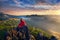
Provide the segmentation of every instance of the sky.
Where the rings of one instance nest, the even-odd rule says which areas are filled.
[[[41,15],[60,15],[60,0],[0,0],[0,12],[2,12],[6,14],[15,15],[30,15],[34,14]]]

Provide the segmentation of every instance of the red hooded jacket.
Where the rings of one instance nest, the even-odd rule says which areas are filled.
[[[18,26],[18,28],[21,28],[26,25],[26,24],[25,20],[21,20],[21,21]]]

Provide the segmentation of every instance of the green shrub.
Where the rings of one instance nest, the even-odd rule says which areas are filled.
[[[18,23],[18,20],[9,20],[11,19],[4,21],[1,23],[0,21],[0,40],[3,40],[4,38],[4,33],[9,30],[13,28],[13,27],[17,27]],[[41,32],[45,35],[43,36],[46,36],[50,38],[52,36],[50,35],[46,32],[41,29],[34,27],[28,24],[28,28],[31,34],[34,34],[32,35],[37,36],[38,33]]]

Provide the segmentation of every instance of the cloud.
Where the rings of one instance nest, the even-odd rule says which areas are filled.
[[[20,4],[23,3],[18,0],[12,0],[17,4]]]
[[[27,5],[32,5],[36,4],[36,1],[34,0],[12,0],[17,4],[24,5],[29,4]]]
[[[7,0],[0,0],[1,1],[9,1]]]
[[[14,6],[22,8],[28,9],[39,10],[56,10],[60,8],[60,4],[54,5],[52,5],[45,3],[44,4],[42,3],[39,4],[39,3],[33,5],[29,4],[25,4],[24,2],[20,1],[21,2],[14,0],[16,4],[14,5],[12,3],[12,6]],[[42,2],[44,2],[43,0]]]
[[[60,0],[37,0],[37,3],[44,3],[52,5],[54,5],[58,3],[60,3]]]
[[[53,6],[50,5],[53,4],[55,5],[56,4],[58,0],[15,0],[13,1],[17,4],[14,6],[25,8],[30,8],[43,9],[51,9]],[[44,2],[44,6],[43,4]],[[36,4],[37,4],[37,5],[36,6]],[[47,6],[47,4],[48,4],[48,5]]]
[[[50,4],[50,5],[54,4],[52,5],[59,3],[60,1],[60,0],[4,0],[0,0],[0,2],[5,2],[6,3],[6,1],[9,1],[7,3],[10,2],[12,2],[16,4],[24,5],[28,4],[29,5],[33,5],[41,3]],[[11,3],[11,4],[12,4],[13,3]]]
[[[14,7],[15,8],[15,7],[22,8],[23,9],[24,8],[24,9],[30,9],[30,10],[55,10],[60,8],[60,3],[57,3],[57,0],[8,0],[8,1],[7,0],[3,0],[8,2],[1,2],[1,0],[0,0],[0,8],[2,5],[3,7],[10,6],[10,7]],[[56,4],[57,3],[57,4]],[[52,5],[53,4],[53,5]]]
[[[47,3],[52,4],[56,4],[57,2],[57,0],[45,0],[46,2]]]

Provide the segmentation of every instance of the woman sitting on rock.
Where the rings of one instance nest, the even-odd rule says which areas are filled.
[[[29,40],[29,34],[27,25],[24,19],[21,18],[20,21],[19,25],[18,23],[17,31],[23,32],[23,35],[25,32],[26,38],[28,40]]]

